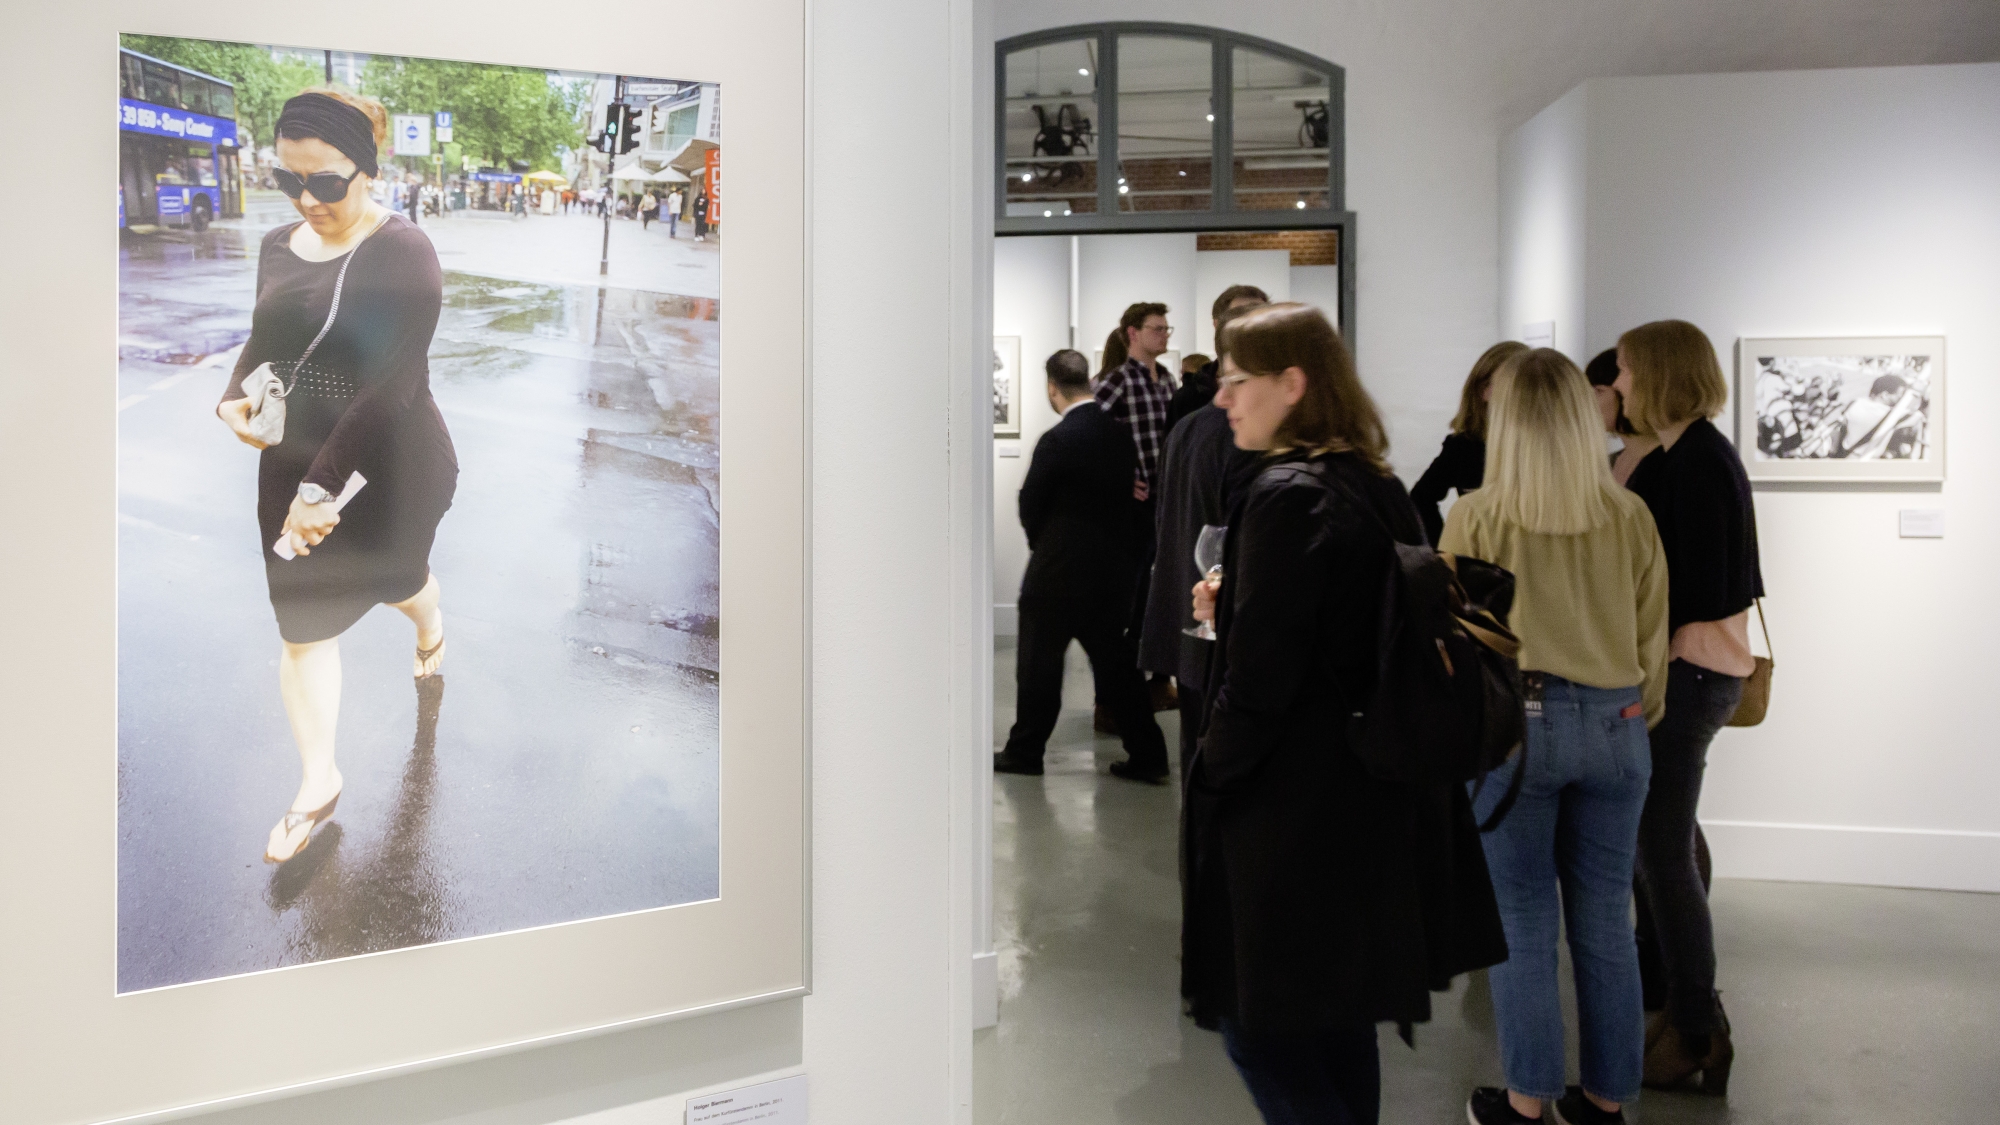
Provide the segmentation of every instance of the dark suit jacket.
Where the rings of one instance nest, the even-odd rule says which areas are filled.
[[[1184,375],[1169,404],[1166,424],[1168,433],[1172,431],[1181,419],[1198,411],[1211,403],[1218,389],[1218,375],[1219,361],[1212,361],[1195,371]]]
[[[1139,560],[1139,503],[1133,497],[1133,480],[1139,456],[1130,432],[1095,403],[1087,401],[1073,409],[1039,439],[1019,495],[1019,513],[1032,552],[1022,580],[1020,603],[1024,608],[1057,600],[1090,600],[1118,607],[1129,605]]]
[[[1254,474],[1255,456],[1236,449],[1225,411],[1212,405],[1202,405],[1175,427],[1168,438],[1152,492],[1157,504],[1155,530],[1157,547],[1140,642],[1139,665],[1147,671],[1175,676],[1182,683],[1198,688],[1205,683],[1205,670],[1214,643],[1186,636],[1181,630],[1193,624],[1190,590],[1199,577],[1192,553],[1202,526],[1227,524],[1226,481],[1234,475]]]

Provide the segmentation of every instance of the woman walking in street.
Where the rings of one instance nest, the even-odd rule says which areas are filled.
[[[1505,361],[1528,350],[1525,344],[1515,341],[1503,341],[1487,349],[1475,362],[1463,386],[1459,408],[1439,454],[1415,484],[1410,493],[1430,543],[1436,544],[1444,526],[1439,506],[1448,493],[1455,490],[1461,498],[1480,487],[1484,475],[1486,434],[1492,378]]]
[[[693,202],[693,215],[695,223],[695,241],[705,241],[709,229],[710,199],[705,189],[697,194]]]
[[[1289,302],[1248,311],[1224,329],[1218,397],[1239,448],[1261,453],[1261,470],[1232,503],[1221,578],[1195,586],[1195,617],[1215,622],[1219,636],[1208,686],[1209,721],[1189,773],[1186,802],[1183,991],[1200,1026],[1218,1030],[1266,1121],[1278,1125],[1372,1125],[1379,1119],[1380,1079],[1375,1024],[1428,1020],[1430,992],[1461,973],[1505,958],[1500,924],[1465,789],[1458,785],[1411,786],[1375,779],[1348,747],[1346,700],[1368,700],[1374,688],[1381,591],[1394,555],[1391,539],[1419,543],[1422,533],[1405,491],[1386,465],[1383,424],[1335,330],[1316,309]]]
[[[1509,959],[1489,972],[1506,1089],[1480,1088],[1467,1106],[1472,1125],[1509,1125],[1541,1119],[1547,1101],[1563,1125],[1608,1125],[1624,1121],[1621,1106],[1640,1090],[1644,1050],[1640,963],[1629,918],[1635,850],[1651,767],[1646,734],[1665,711],[1669,569],[1646,503],[1613,482],[1598,408],[1583,374],[1558,351],[1518,351],[1494,377],[1483,486],[1452,507],[1439,549],[1493,563],[1514,573],[1516,586],[1509,626],[1520,639],[1519,661],[1527,693],[1526,774],[1516,805],[1482,840],[1505,928]],[[1564,1025],[1556,971],[1558,927],[1565,917],[1575,977],[1582,1085],[1565,1087]],[[1489,815],[1501,799],[1511,764],[1488,777],[1474,814]]]
[[[378,603],[390,604],[415,624],[414,674],[421,680],[437,673],[445,645],[439,585],[427,562],[437,527],[454,496],[457,468],[452,442],[428,388],[427,353],[441,308],[442,278],[433,247],[414,225],[371,202],[369,190],[387,123],[382,105],[329,87],[305,92],[285,103],[277,124],[277,179],[304,221],[275,229],[263,239],[251,333],[217,413],[243,442],[261,450],[258,480],[258,545],[283,644],[279,661],[280,690],[303,765],[303,778],[286,812],[270,832],[264,859],[282,863],[306,848],[316,827],[331,817],[344,783],[335,763],[335,736],[342,684],[338,637]],[[252,402],[242,384],[268,362],[284,391],[283,436],[267,444],[253,429]],[[364,482],[343,508],[335,502],[357,477]],[[298,556],[287,561],[273,550],[282,536]]]
[[[1634,328],[1619,339],[1617,389],[1635,426],[1658,435],[1661,445],[1637,464],[1627,486],[1646,502],[1658,527],[1668,564],[1670,649],[1665,720],[1651,732],[1652,782],[1640,828],[1638,871],[1667,977],[1667,1011],[1648,1030],[1645,1084],[1672,1089],[1693,1084],[1708,1095],[1725,1095],[1734,1054],[1730,1028],[1718,994],[1712,921],[1697,859],[1696,815],[1709,743],[1737,709],[1744,678],[1756,667],[1748,642],[1748,610],[1763,591],[1753,502],[1749,482],[1733,445],[1709,420],[1724,408],[1728,390],[1712,345],[1699,327],[1671,319]]]

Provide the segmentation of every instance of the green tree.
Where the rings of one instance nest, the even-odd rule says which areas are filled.
[[[274,127],[284,102],[305,88],[321,84],[323,70],[302,59],[273,60],[270,49],[249,44],[161,36],[121,34],[121,46],[231,82],[236,87],[237,121],[249,142],[245,147],[273,144],[275,140]]]
[[[365,66],[361,91],[382,101],[391,113],[430,115],[442,110],[453,113],[454,141],[476,162],[505,169],[510,161],[524,161],[538,168],[557,168],[560,153],[579,147],[588,106],[588,83],[555,83],[547,71],[494,65],[375,55]]]

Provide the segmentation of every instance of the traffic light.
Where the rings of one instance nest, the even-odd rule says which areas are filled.
[[[616,152],[621,155],[634,151],[640,147],[640,134],[643,121],[640,114],[624,107],[620,107],[625,110],[621,117],[620,142]]]
[[[620,151],[617,147],[617,139],[621,134],[622,126],[629,108],[621,104],[607,105],[604,127],[597,137],[592,140],[591,147],[607,155],[615,155]]]

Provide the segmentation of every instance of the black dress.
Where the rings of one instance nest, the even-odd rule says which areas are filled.
[[[1439,507],[1448,492],[1455,490],[1461,497],[1479,488],[1483,481],[1485,446],[1480,438],[1454,432],[1447,436],[1438,455],[1412,488],[1410,494],[1431,545],[1435,546],[1440,538],[1444,521]]]
[[[1251,1034],[1284,1035],[1429,1018],[1429,991],[1446,988],[1453,976],[1506,959],[1504,935],[1464,786],[1410,786],[1375,779],[1347,747],[1345,699],[1368,699],[1373,689],[1380,596],[1392,557],[1386,526],[1404,543],[1421,534],[1403,487],[1350,454],[1332,454],[1312,466],[1294,454],[1268,463],[1235,503],[1228,524],[1215,660],[1208,679],[1209,718],[1186,789],[1183,991],[1202,1027],[1230,1018]]]
[[[258,550],[265,563],[268,590],[284,640],[304,644],[340,635],[377,603],[405,601],[421,590],[429,577],[429,555],[438,525],[454,495],[458,464],[449,434],[429,390],[427,356],[442,304],[442,275],[430,240],[405,218],[393,215],[352,251],[336,319],[286,400],[284,439],[261,453],[258,487]],[[343,260],[308,262],[293,253],[288,242],[298,223],[272,230],[262,242],[252,329],[223,400],[242,398],[242,377],[269,360],[289,382],[286,364],[298,359],[324,325]],[[308,554],[286,562],[272,552],[300,483],[309,481],[337,495],[356,470],[367,483],[340,514],[340,523]]]

